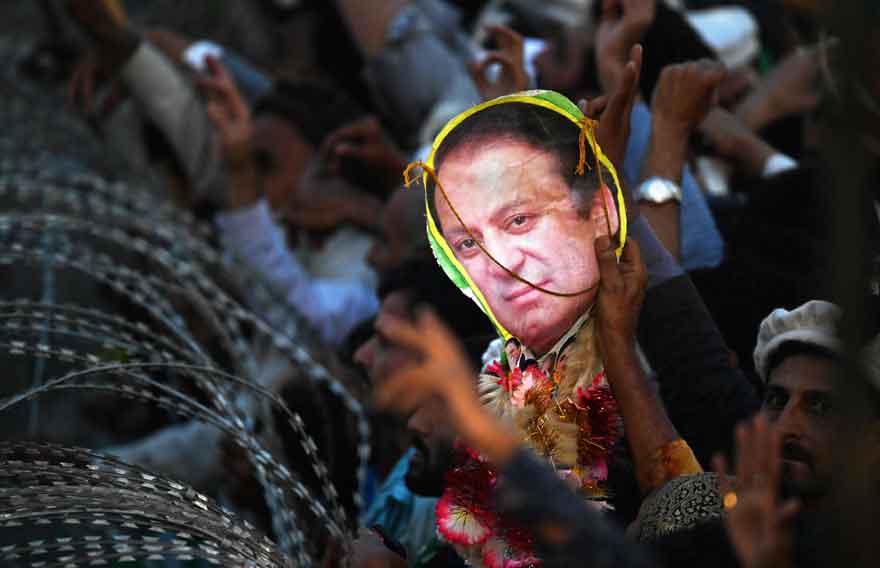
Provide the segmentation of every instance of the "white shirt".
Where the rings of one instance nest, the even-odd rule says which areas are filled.
[[[263,275],[273,287],[283,292],[289,304],[298,310],[320,335],[322,340],[329,345],[338,346],[355,326],[378,312],[379,302],[374,286],[374,281],[345,278],[321,278],[310,275],[287,246],[284,231],[272,219],[267,202],[263,199],[251,207],[218,214],[215,219],[220,234],[220,238],[226,250]]]

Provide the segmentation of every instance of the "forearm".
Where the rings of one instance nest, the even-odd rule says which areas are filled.
[[[658,377],[662,397],[670,417],[683,437],[687,439],[701,463],[708,464],[714,452],[729,450],[732,446],[732,433],[736,424],[758,410],[759,400],[753,387],[739,370],[731,367],[729,353],[725,341],[697,291],[686,274],[671,279],[647,291],[639,320],[638,337],[640,346]]]
[[[771,105],[768,94],[761,88],[755,90],[738,105],[735,111],[735,115],[753,132],[757,132],[778,118]]]
[[[654,115],[648,151],[641,173],[641,182],[656,177],[667,179],[680,186],[683,167],[687,159],[689,144],[689,130],[667,123],[662,117]],[[670,201],[662,204],[640,203],[640,211],[654,229],[659,239],[676,260],[680,260],[681,236],[680,207],[678,202]]]
[[[673,201],[661,204],[640,203],[640,212],[653,229],[657,237],[664,247],[677,262],[681,262],[681,234],[680,207],[677,202]]]
[[[602,349],[606,374],[613,391],[624,423],[624,427],[636,470],[641,490],[646,493],[653,489],[653,480],[659,477],[656,473],[658,452],[680,437],[669,419],[659,395],[649,382],[638,361],[634,340],[627,340],[623,338],[611,338],[602,340]]]
[[[471,446],[498,468],[503,468],[510,460],[521,444],[519,439],[496,418],[488,413],[486,409],[481,405],[474,391],[461,388],[453,392],[449,401],[449,409],[453,425],[460,436]]]
[[[198,194],[204,195],[208,191],[214,192],[223,179],[222,157],[215,131],[207,115],[204,104],[193,86],[167,58],[148,42],[142,42],[121,71],[121,77],[141,107],[164,135],[176,154],[187,175],[188,180]]]

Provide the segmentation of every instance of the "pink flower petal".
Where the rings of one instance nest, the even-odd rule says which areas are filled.
[[[438,530],[445,540],[451,543],[469,546],[483,543],[489,536],[490,530],[478,520],[477,516],[467,509],[454,501],[450,495],[446,494],[438,502],[436,507],[437,525]]]

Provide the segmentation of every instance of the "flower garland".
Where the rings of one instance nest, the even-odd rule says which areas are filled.
[[[559,396],[560,378],[565,367],[564,356],[551,372],[535,360],[527,359],[508,370],[507,361],[495,360],[486,366],[484,374],[497,378],[497,384],[506,392],[512,406],[519,409],[527,407],[533,411],[528,421],[525,433],[534,447],[547,456],[554,456],[559,434],[548,426],[548,416],[577,427],[577,463],[569,469],[557,471],[561,477],[569,481],[589,499],[601,501],[609,497],[606,487],[609,454],[623,433],[616,402],[606,381],[604,371],[600,371],[586,387],[578,387],[572,395],[564,398]],[[497,470],[480,455],[463,445],[458,445],[455,465],[447,474],[446,490],[437,505],[438,530],[443,538],[456,547],[466,560],[477,561],[490,568],[517,568],[541,565],[533,553],[533,539],[529,533],[508,523],[497,514],[493,499],[495,487],[499,481]]]

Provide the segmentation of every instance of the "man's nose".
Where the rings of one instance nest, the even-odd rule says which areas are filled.
[[[794,400],[788,402],[779,414],[772,421],[773,426],[779,431],[781,438],[800,438],[805,434],[807,418],[802,410],[798,406]]]
[[[424,438],[429,437],[433,430],[430,414],[427,403],[420,407],[412,414],[407,423],[408,430],[419,434]]]
[[[371,338],[360,346],[356,351],[353,358],[355,362],[367,369],[369,369],[373,359],[374,353],[373,346],[375,342],[374,338]]]
[[[496,277],[509,277],[508,271],[518,274],[523,267],[526,258],[516,241],[511,239],[487,237],[484,245],[486,249],[498,262],[493,262],[492,259],[487,259],[490,265],[489,269],[492,275]]]
[[[368,264],[377,272],[383,272],[385,268],[385,264],[384,260],[387,255],[384,254],[385,246],[376,240],[370,248],[366,259]]]

